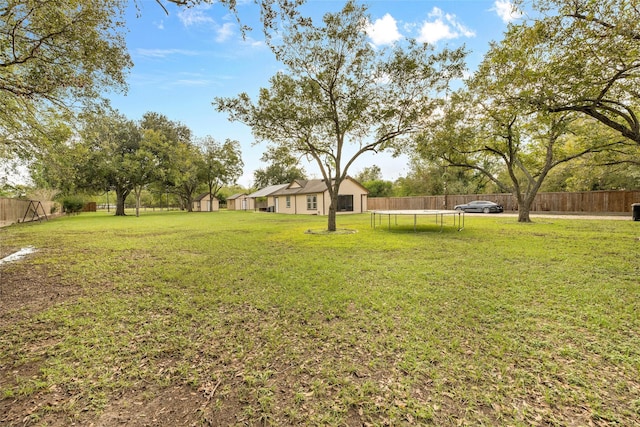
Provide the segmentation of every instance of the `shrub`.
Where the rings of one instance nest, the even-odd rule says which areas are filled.
[[[81,198],[77,197],[68,197],[63,200],[63,211],[68,214],[72,214],[81,212],[83,210],[84,202]]]

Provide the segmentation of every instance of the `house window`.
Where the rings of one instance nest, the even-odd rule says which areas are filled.
[[[286,207],[289,208],[291,207],[291,203],[290,196],[286,196]]]
[[[338,206],[337,211],[342,212],[349,211],[353,211],[353,195],[339,195],[338,198]]]
[[[317,208],[317,195],[307,195],[307,210],[316,210]]]

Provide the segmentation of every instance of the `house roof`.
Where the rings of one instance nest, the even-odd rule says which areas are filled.
[[[285,188],[289,186],[289,184],[281,184],[279,185],[273,185],[266,187],[248,195],[248,197],[253,198],[261,197],[265,197],[270,195],[281,189]]]
[[[264,197],[273,195],[282,196],[300,194],[316,194],[325,192],[328,188],[324,179],[313,179],[309,180],[297,179],[288,184],[273,185],[266,187],[248,195],[247,197],[255,198],[260,197]],[[350,177],[345,178],[358,185],[367,195],[369,192],[366,188]]]
[[[210,194],[207,192],[202,194],[201,194],[192,200],[194,200],[194,202],[201,201]],[[217,197],[214,197],[212,198],[217,200]]]
[[[246,193],[237,193],[229,197],[227,197],[227,200],[234,200],[242,196],[246,196]]]
[[[270,195],[287,196],[285,195],[304,194],[315,194],[327,191],[327,185],[324,179],[313,179],[311,180],[296,180],[287,185],[283,188],[272,193]],[[367,193],[369,192],[356,181],[349,177],[345,180],[349,180],[357,184]]]

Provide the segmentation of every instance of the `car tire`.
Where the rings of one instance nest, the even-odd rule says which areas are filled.
[[[484,208],[483,209],[483,213],[487,214],[490,213],[490,209],[486,207]]]
[[[459,207],[456,207],[455,210],[456,211],[460,212],[464,210],[463,209]]]

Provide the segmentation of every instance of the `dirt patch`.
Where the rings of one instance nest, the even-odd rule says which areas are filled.
[[[96,396],[90,397],[66,386],[53,386],[37,391],[28,391],[23,396],[20,387],[41,387],[37,384],[46,376],[42,371],[46,358],[46,348],[55,345],[53,338],[28,345],[29,360],[16,360],[9,357],[0,358],[0,390],[15,390],[10,394],[0,395],[0,426],[28,426],[43,425],[57,427],[76,425],[103,427],[129,426],[133,427],[162,426],[215,426],[246,425],[247,416],[234,389],[242,380],[232,375],[224,381],[204,382],[198,386],[175,384],[164,386],[143,381],[121,391],[98,390]],[[76,299],[89,294],[79,283],[66,283],[62,272],[55,266],[20,261],[4,264],[0,270],[0,340],[8,344],[14,339],[9,331],[15,330],[15,325],[22,324],[29,328],[29,333],[39,335],[38,329],[46,336],[48,323],[32,321],[40,313],[59,304],[71,303]],[[102,400],[102,404],[91,399]]]
[[[20,249],[19,247],[11,246],[0,245],[0,259],[2,259],[14,253]]]
[[[150,388],[127,392],[118,398],[112,400],[97,418],[93,424],[98,427],[120,426],[124,425],[134,427],[169,425],[180,426],[202,425],[204,410],[208,401],[202,396],[187,386],[175,386],[162,389]]]
[[[305,231],[305,234],[326,235],[336,235],[349,234],[353,234],[357,233],[357,230],[353,229],[338,229],[334,231],[329,231],[325,229],[322,229],[316,230],[309,229]]]
[[[28,320],[38,313],[52,306],[74,298],[83,293],[83,288],[64,283],[61,279],[61,275],[54,267],[43,265],[30,265],[20,261],[5,264],[0,267],[0,331],[11,330],[12,326]],[[41,417],[32,415],[42,407],[55,408],[61,406],[61,402],[68,402],[70,397],[51,389],[49,393],[28,397],[0,396],[0,426],[31,425],[38,421]],[[19,379],[35,379],[39,376],[40,366],[39,361],[13,361],[0,358],[0,384],[2,388],[14,386]],[[0,339],[10,340],[10,337],[0,332]],[[29,324],[32,330],[38,328],[38,324]]]
[[[74,425],[82,425],[100,427],[125,426],[134,427],[163,426],[197,426],[230,425],[226,423],[218,423],[213,411],[208,406],[209,402],[205,397],[186,386],[174,386],[163,388],[152,386],[134,390],[128,390],[120,396],[111,397],[108,404],[97,413],[87,409],[77,412],[77,406],[84,404],[71,394],[54,389],[47,393],[41,393],[28,398],[6,399],[0,400],[0,425],[7,426],[45,425],[55,427]]]
[[[29,246],[22,248],[18,251],[12,253],[3,257],[0,257],[0,266],[7,263],[16,262],[21,260],[25,257],[37,251],[33,246]]]
[[[53,266],[41,265],[30,265],[20,262],[3,265],[0,271],[0,327],[8,323],[14,323],[26,316],[30,316],[55,304],[83,294],[83,289],[79,286],[63,282],[61,273]]]

